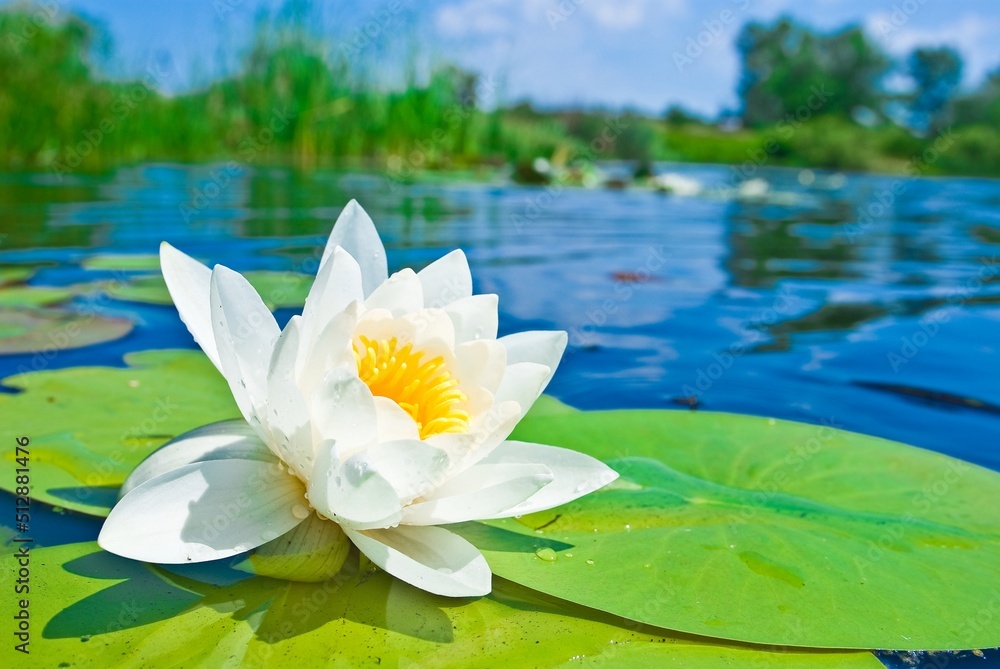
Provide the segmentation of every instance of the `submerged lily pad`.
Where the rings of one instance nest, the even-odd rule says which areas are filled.
[[[617,618],[541,596],[499,579],[491,596],[472,600],[452,600],[427,594],[379,572],[361,573],[350,567],[334,579],[317,584],[294,583],[240,574],[219,568],[209,574],[214,585],[204,583],[207,570],[176,569],[171,571],[112,556],[89,543],[33,550],[31,556],[33,590],[45,594],[31,599],[31,661],[49,667],[70,659],[75,666],[303,666],[371,667],[378,666],[488,667],[511,666],[692,667],[748,666],[873,669],[883,666],[869,653],[800,652],[715,642],[630,624]],[[15,557],[1,558],[5,582],[13,582],[19,568]],[[17,597],[4,597],[0,610],[7,621],[17,613]]]
[[[302,306],[314,279],[312,276],[290,272],[251,271],[244,274],[245,278],[253,285],[267,306],[271,309]],[[109,294],[116,299],[142,303],[167,305],[172,303],[166,284],[160,275],[138,276],[126,282],[115,283],[107,288]]]
[[[0,354],[17,354],[55,351],[82,347],[115,340],[127,335],[134,325],[127,319],[51,309],[12,308],[0,298]],[[7,290],[0,290],[0,296]]]
[[[946,456],[889,441],[824,427],[738,415],[665,411],[622,411],[568,414],[524,420],[515,433],[516,438],[574,448],[604,460],[622,474],[618,481],[569,505],[521,518],[460,526],[462,533],[482,550],[495,573],[542,592],[649,624],[685,632],[748,642],[831,648],[957,649],[1000,647],[1000,504],[1000,474]]]
[[[6,444],[23,435],[30,437],[33,499],[94,515],[107,515],[126,476],[152,451],[173,437],[198,426],[240,415],[225,381],[201,351],[152,351],[126,355],[127,368],[83,367],[29,373],[4,379],[4,384],[24,391],[18,394],[0,394],[0,439]],[[12,491],[15,484],[13,477],[0,478],[0,488]],[[6,448],[2,457],[12,462],[15,450]]]
[[[154,254],[97,254],[86,258],[80,263],[85,269],[96,270],[125,271],[138,271],[159,270],[159,257]]]

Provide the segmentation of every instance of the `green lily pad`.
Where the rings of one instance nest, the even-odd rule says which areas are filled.
[[[483,551],[495,574],[548,594],[659,627],[747,642],[830,648],[967,649],[1000,646],[1000,514],[1000,474],[946,456],[897,443],[825,427],[737,415],[671,411],[617,411],[528,418],[516,429],[515,438],[573,448],[606,461],[622,475],[618,481],[569,505],[521,518],[460,526],[460,531]]]
[[[499,579],[491,596],[472,600],[452,600],[427,594],[379,572],[360,573],[351,566],[329,582],[309,584],[240,575],[216,569],[207,580],[204,572],[181,569],[171,571],[112,556],[87,542],[31,551],[31,583],[33,596],[30,601],[32,663],[46,667],[69,661],[74,666],[126,667],[139,666],[300,666],[371,667],[380,666],[487,667],[564,666],[641,667],[777,667],[873,669],[883,666],[870,654],[791,651],[720,643],[636,625],[624,626],[620,619],[538,595]],[[12,555],[1,559],[5,582],[15,581],[19,565]],[[3,597],[0,614],[10,622],[18,611],[17,597]],[[10,642],[4,650],[13,656]]]
[[[314,279],[314,276],[290,272],[251,271],[244,274],[246,278],[256,289],[267,306],[271,309],[302,306]],[[135,302],[164,305],[173,304],[162,275],[149,275],[136,277],[126,282],[117,282],[107,287],[107,292],[116,299]]]
[[[153,270],[158,271],[160,267],[158,255],[152,254],[97,254],[86,258],[80,263],[85,269],[94,270],[125,271],[146,271]]]
[[[37,269],[31,266],[8,265],[0,266],[0,286],[22,283],[28,280],[36,273]]]
[[[132,331],[133,323],[128,319],[50,309],[31,309],[20,307],[14,308],[4,304],[0,297],[0,355],[49,352],[82,347],[117,340]],[[0,290],[1,295],[9,289]]]
[[[83,367],[29,373],[4,379],[4,384],[24,391],[18,394],[0,394],[0,442],[12,444],[17,436],[29,436],[34,500],[94,515],[107,515],[125,478],[147,455],[168,440],[198,426],[240,415],[225,381],[201,351],[151,351],[126,355],[127,368]],[[14,477],[1,477],[0,488],[13,492]],[[3,457],[12,468],[15,449],[4,449]]]
[[[19,308],[37,308],[62,303],[72,298],[78,292],[71,287],[23,286],[0,287],[0,307]]]

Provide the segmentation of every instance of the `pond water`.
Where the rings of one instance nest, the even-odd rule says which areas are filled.
[[[570,347],[548,392],[579,408],[652,407],[749,413],[829,425],[910,443],[1000,470],[1000,292],[1000,181],[801,173],[796,170],[760,170],[768,192],[734,191],[739,174],[726,166],[659,166],[702,184],[699,195],[668,195],[640,189],[598,190],[514,186],[504,183],[393,184],[376,175],[258,169],[218,178],[220,166],[144,165],[101,176],[0,175],[0,263],[43,263],[31,283],[62,286],[114,274],[81,269],[79,261],[95,252],[153,254],[163,239],[195,256],[235,268],[312,271],[313,256],[346,200],[356,197],[374,218],[389,250],[390,269],[423,265],[458,246],[468,253],[478,291],[500,294],[500,331],[561,328],[570,331]],[[101,311],[137,321],[135,331],[117,342],[61,352],[48,367],[120,363],[124,351],[195,346],[172,308],[111,301]],[[31,355],[0,356],[0,377],[31,363]]]

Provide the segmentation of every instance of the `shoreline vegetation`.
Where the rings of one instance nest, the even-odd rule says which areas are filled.
[[[1000,69],[973,91],[960,91],[961,59],[948,48],[916,49],[904,63],[892,62],[857,26],[822,34],[787,19],[744,26],[736,41],[742,61],[741,108],[709,121],[674,106],[658,117],[631,111],[579,110],[539,110],[528,103],[504,104],[503,82],[441,63],[424,76],[405,75],[405,84],[393,88],[373,83],[349,49],[311,35],[305,18],[261,17],[236,73],[191,91],[169,96],[159,92],[173,73],[169,65],[153,62],[138,79],[124,82],[104,79],[93,62],[110,59],[109,41],[98,26],[74,14],[55,15],[43,6],[18,5],[0,10],[0,171],[44,171],[59,176],[145,162],[235,162],[241,165],[286,165],[305,170],[321,167],[354,167],[377,171],[396,182],[415,181],[435,171],[489,174],[505,168],[520,183],[626,186],[635,181],[670,191],[685,185],[656,180],[656,161],[731,164],[749,181],[761,165],[924,175],[1000,176]],[[625,161],[629,175],[609,177],[593,165],[599,161]],[[907,91],[886,92],[882,82],[891,74],[910,78]]]

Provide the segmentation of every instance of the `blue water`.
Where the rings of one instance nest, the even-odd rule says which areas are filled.
[[[212,192],[212,166],[147,165],[100,176],[73,176],[60,183],[50,176],[0,174],[0,263],[46,262],[33,284],[68,284],[102,277],[77,265],[93,252],[154,253],[163,239],[192,254],[236,269],[311,269],[312,249],[324,241],[341,206],[353,196],[371,213],[388,247],[390,268],[419,267],[458,246],[468,253],[478,291],[499,293],[501,332],[540,328],[569,330],[570,347],[548,392],[580,408],[645,407],[731,411],[826,424],[914,444],[1000,470],[1000,220],[1000,181],[818,174],[813,181],[795,170],[760,170],[771,189],[767,198],[733,198],[734,170],[723,166],[660,166],[701,182],[703,194],[689,198],[640,190],[576,190],[480,183],[402,186],[373,175],[320,172],[304,175],[280,169],[247,170],[205,201],[195,197],[201,188]],[[124,351],[194,345],[172,308],[109,302],[104,311],[137,319],[136,331],[119,342],[59,354],[49,367],[119,362]],[[0,356],[0,376],[10,375],[31,356]]]

